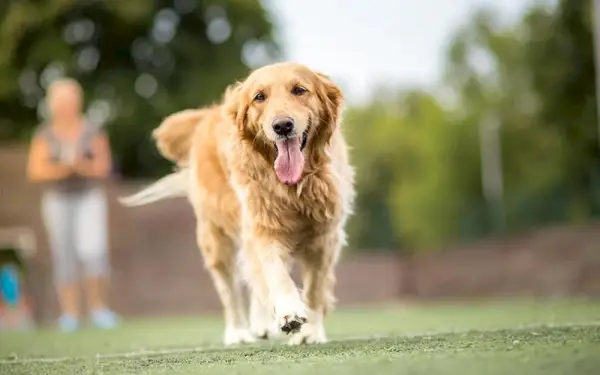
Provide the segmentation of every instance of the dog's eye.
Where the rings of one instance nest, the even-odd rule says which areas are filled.
[[[255,95],[253,100],[256,102],[264,102],[266,98],[266,96],[261,92],[260,92]]]
[[[304,87],[298,86],[294,86],[291,92],[292,92],[293,95],[300,96],[306,93],[307,91]]]

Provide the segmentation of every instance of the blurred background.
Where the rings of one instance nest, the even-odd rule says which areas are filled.
[[[343,89],[348,99],[343,128],[352,149],[352,161],[357,170],[358,207],[348,229],[352,241],[339,268],[338,295],[341,305],[413,299],[504,296],[600,296],[600,142],[597,112],[593,9],[592,0],[462,0],[380,1],[344,0],[267,1],[245,0],[9,0],[0,3],[0,245],[3,262],[15,262],[23,267],[25,308],[39,322],[51,321],[57,314],[46,235],[39,215],[39,189],[25,181],[28,140],[45,115],[43,96],[49,83],[62,75],[77,78],[85,90],[87,114],[92,121],[104,124],[111,140],[115,173],[107,189],[110,196],[110,252],[113,271],[110,298],[116,311],[125,316],[198,313],[219,310],[219,303],[195,244],[193,212],[183,198],[136,209],[123,209],[114,200],[169,172],[171,167],[157,152],[149,133],[166,116],[178,110],[210,104],[219,99],[225,86],[257,67],[276,61],[295,60],[329,74]]]

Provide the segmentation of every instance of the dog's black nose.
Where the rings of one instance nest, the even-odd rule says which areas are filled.
[[[285,136],[289,135],[292,131],[294,126],[294,123],[291,117],[286,116],[282,116],[280,117],[276,117],[272,125],[273,129],[276,134],[281,136]]]

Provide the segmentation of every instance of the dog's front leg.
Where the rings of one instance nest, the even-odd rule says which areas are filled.
[[[297,287],[291,277],[286,262],[290,252],[286,247],[276,242],[266,241],[262,242],[253,241],[245,246],[242,259],[246,277],[254,296],[272,311],[279,329],[286,333],[293,333],[298,332],[303,324],[307,322],[307,309],[301,298]]]
[[[334,292],[335,278],[334,269],[339,257],[340,245],[336,235],[319,239],[315,244],[299,254],[299,258],[301,265],[303,284],[303,297],[309,310],[309,320],[308,324],[304,325],[300,331],[291,337],[289,343],[293,345],[296,344],[306,343],[310,344],[327,342],[324,324],[325,317],[333,308],[335,301]]]

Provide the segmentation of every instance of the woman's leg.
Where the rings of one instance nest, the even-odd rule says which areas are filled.
[[[42,214],[44,223],[46,227],[53,263],[54,279],[62,315],[59,320],[60,328],[66,331],[77,329],[79,314],[79,298],[77,266],[77,258],[74,246],[73,207],[73,196],[56,192],[45,192],[42,198]]]
[[[108,308],[106,298],[106,290],[108,282],[109,270],[108,247],[108,229],[107,200],[104,192],[100,189],[95,189],[82,194],[76,208],[76,247],[85,272],[84,283],[88,305],[92,315],[92,319],[95,324],[104,328],[110,328],[116,324],[116,318]]]

